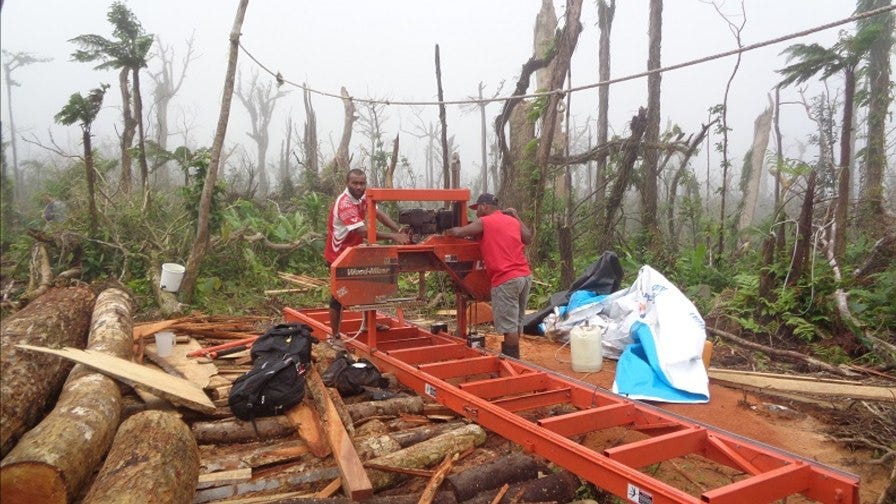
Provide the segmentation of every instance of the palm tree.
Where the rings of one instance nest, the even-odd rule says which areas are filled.
[[[140,70],[147,66],[147,55],[152,45],[154,35],[146,34],[140,22],[130,10],[119,0],[111,5],[107,18],[113,26],[113,40],[94,34],[81,35],[70,40],[81,48],[72,54],[73,59],[80,62],[101,62],[94,69],[120,69],[119,80],[122,96],[124,127],[121,141],[122,187],[129,191],[131,183],[131,156],[130,149],[135,129],[138,134],[139,158],[142,190],[146,193],[148,180],[148,168],[146,160],[139,74]],[[127,89],[129,73],[132,79],[131,90]]]
[[[795,44],[785,49],[781,54],[786,54],[789,65],[777,72],[785,76],[779,85],[783,87],[793,84],[802,84],[818,74],[823,81],[836,74],[842,74],[844,79],[844,100],[840,144],[840,156],[838,182],[838,195],[835,205],[835,234],[833,238],[834,254],[837,259],[842,258],[846,243],[845,234],[848,215],[850,188],[851,139],[853,127],[853,113],[855,97],[855,83],[857,67],[879,33],[879,28],[872,25],[866,29],[861,29],[855,34],[841,36],[840,40],[830,48],[825,48],[818,44]]]
[[[89,227],[91,235],[95,235],[97,223],[97,211],[95,199],[95,187],[96,175],[93,161],[91,139],[91,127],[101,108],[103,100],[108,84],[103,84],[98,88],[92,89],[86,98],[79,93],[72,94],[67,104],[54,117],[57,122],[64,125],[79,123],[82,132],[89,212]]]

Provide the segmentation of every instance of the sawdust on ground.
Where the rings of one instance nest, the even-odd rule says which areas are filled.
[[[861,478],[860,494],[861,502],[875,503],[889,482],[890,468],[869,463],[875,456],[868,450],[852,451],[824,435],[827,426],[821,418],[808,414],[799,411],[800,405],[772,397],[760,397],[755,394],[710,383],[710,401],[706,404],[654,404],[662,409],[716,428],[753,439],[762,443],[841,470],[856,474]],[[538,337],[522,336],[521,353],[523,360],[609,390],[615,375],[615,361],[604,358],[602,370],[592,373],[580,373],[572,371],[569,347]],[[734,471],[717,465],[698,457],[690,455],[660,464],[656,476],[685,491],[697,495],[706,490],[732,482]],[[616,432],[611,431],[589,434],[584,443],[595,448],[634,440],[632,431]],[[502,337],[494,334],[486,334],[486,348],[499,352]],[[796,414],[782,415],[770,411],[769,404],[787,405]],[[791,497],[787,502],[801,502],[799,497]]]

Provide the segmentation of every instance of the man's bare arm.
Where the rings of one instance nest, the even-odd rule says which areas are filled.
[[[445,231],[446,236],[464,237],[468,237],[481,235],[483,231],[482,223],[480,219],[461,227],[452,227]]]

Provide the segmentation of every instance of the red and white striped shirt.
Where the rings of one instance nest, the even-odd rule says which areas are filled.
[[[327,240],[324,255],[327,264],[332,264],[344,250],[363,243],[364,238],[363,233],[357,230],[365,225],[366,209],[366,195],[356,200],[346,188],[335,201],[328,218],[328,225]]]

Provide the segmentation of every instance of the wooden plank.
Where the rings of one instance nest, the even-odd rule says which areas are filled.
[[[197,484],[197,488],[205,488],[222,485],[237,483],[250,480],[252,476],[252,468],[239,468],[237,469],[220,471],[199,475]]]
[[[190,381],[170,375],[162,371],[151,369],[133,362],[92,350],[86,351],[68,347],[59,350],[28,345],[16,345],[25,349],[56,355],[88,366],[106,375],[124,382],[134,387],[144,388],[153,394],[175,403],[203,413],[214,413],[216,409],[214,404],[203,391]]]
[[[710,369],[708,373],[712,379],[729,384],[752,387],[759,392],[773,392],[778,391],[792,393],[847,397],[851,398],[892,402],[896,402],[896,388],[864,385],[840,380],[829,380],[813,379],[809,377],[793,377],[785,375],[773,375],[766,373],[755,373],[714,369]]]
[[[322,391],[318,400],[326,410],[324,414],[326,425],[327,436],[342,477],[342,484],[345,495],[355,501],[366,499],[373,495],[373,487],[365,469],[332,401],[317,370],[312,366],[306,376],[306,380],[314,391]]]
[[[203,348],[195,339],[191,338],[184,344],[177,343],[175,344],[171,355],[164,357],[157,355],[155,342],[145,344],[147,351],[152,353],[152,361],[158,359],[172,368],[182,375],[182,377],[194,383],[200,388],[205,389],[209,384],[212,376],[218,373],[217,367],[213,363],[207,362],[201,362],[194,358],[186,357],[189,353]]]
[[[285,412],[285,415],[294,426],[300,436],[307,444],[310,452],[318,458],[322,458],[330,455],[331,450],[328,444],[324,439],[324,431],[317,413],[304,401]]]

